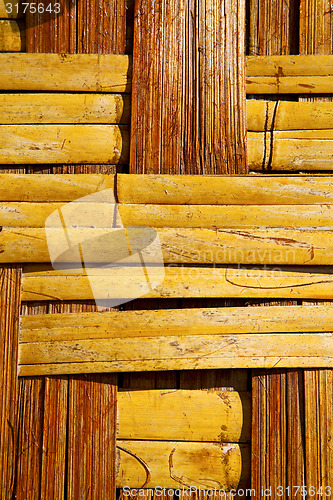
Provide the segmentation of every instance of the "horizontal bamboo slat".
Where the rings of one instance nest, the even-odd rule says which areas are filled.
[[[285,175],[211,176],[153,175],[117,174],[117,194],[119,202],[125,204],[160,204],[193,205],[271,205],[324,204],[333,202],[333,180],[331,176],[317,175],[299,176]]]
[[[312,130],[329,129],[333,128],[333,102],[304,102],[282,101],[249,100],[247,102],[247,127],[248,131],[253,131],[260,132],[276,130]]]
[[[118,440],[117,445],[120,453],[119,464],[119,470],[116,481],[117,487],[144,488],[164,487],[169,488],[185,488],[185,490],[190,486],[205,489],[213,489],[229,491],[233,488],[241,487],[248,484],[249,477],[250,449],[249,445],[183,442],[166,442]]]
[[[121,389],[118,393],[117,407],[118,411],[118,428],[117,439],[135,440],[188,441],[227,443],[250,442],[250,428],[251,398],[249,393],[241,393],[233,391],[153,390],[135,390],[127,391]],[[149,407],[149,412],[145,411]]]
[[[333,332],[333,306],[317,306],[290,306],[286,307],[274,306],[267,308],[248,307],[172,309],[125,311],[111,311],[68,314],[38,314],[21,316],[20,323],[20,343],[59,342],[67,340],[84,340],[104,338],[151,337],[157,336],[200,335],[247,333]],[[316,322],[317,317],[321,319],[320,323]]]
[[[149,238],[154,236],[150,243],[155,241],[155,234],[139,227],[127,230],[111,229],[88,228],[48,229],[48,237],[46,241],[45,229],[37,228],[3,228],[0,235],[0,263],[24,263],[35,262],[46,263],[50,262],[49,247],[57,256],[59,262],[81,262],[82,256],[71,251],[67,252],[70,242],[72,248],[84,243],[84,260],[86,264],[95,262],[104,263],[116,262],[130,254],[124,243],[126,235],[131,254],[143,251],[142,257],[146,263],[160,262],[160,246],[164,264],[234,264],[289,265],[333,265],[333,232],[329,230],[291,229],[238,229],[164,228],[156,229],[160,244],[150,245],[148,252],[144,253]]]
[[[129,131],[127,126],[107,125],[0,125],[0,164],[79,163],[97,164],[102,163],[110,164],[127,163],[129,151]]]
[[[108,189],[114,189],[115,176],[111,174],[110,175],[94,174],[65,174],[61,175],[47,174],[49,175],[37,174],[24,175],[16,174],[0,174],[0,202],[69,202],[88,195]]]
[[[248,94],[295,94],[332,93],[333,73],[333,56],[329,55],[315,56],[299,56],[247,56],[246,77],[246,90]]]
[[[0,90],[19,91],[63,91],[86,92],[130,92],[131,72],[131,61],[129,56],[109,54],[105,55],[99,54],[35,54],[22,53],[18,54],[0,54]]]
[[[118,124],[130,124],[130,96],[126,94],[57,94],[53,93],[45,94],[41,93],[31,94],[10,94],[0,94],[0,124],[44,124],[48,123],[53,124],[79,123]]]
[[[294,269],[281,267],[256,269],[251,269],[227,267],[171,267],[163,269],[159,278],[157,269],[155,279],[163,282],[151,291],[142,290],[142,295],[146,298],[186,298],[190,297],[261,298],[278,298],[299,299],[304,298],[333,299],[333,276],[331,268],[319,267],[315,268],[311,267]],[[98,276],[101,272],[88,269],[89,274],[94,284],[94,293],[92,292],[88,276],[77,276],[78,269],[71,271],[66,269],[62,276],[60,271],[55,271],[49,266],[29,265],[24,267],[22,301],[49,300],[82,300],[127,297],[137,298],[137,280],[129,275],[128,270],[120,269],[107,276]]]
[[[119,213],[118,222],[122,223],[124,227],[152,227],[161,228],[165,227],[176,228],[223,228],[272,227],[333,228],[333,205],[282,205],[252,206],[249,212],[248,206],[234,205],[227,206],[191,205],[139,205],[119,204],[118,209]],[[111,204],[82,200],[68,206],[62,203],[52,202],[47,203],[39,202],[0,202],[0,226],[9,227],[44,228],[47,217],[57,210],[65,207],[67,218],[70,212],[75,216],[75,223],[82,227],[98,226],[111,227],[113,222],[109,215],[115,213]]]
[[[56,342],[50,341],[20,344],[19,353],[19,376],[31,376],[47,374],[57,374],[105,372],[146,371],[197,369],[283,367],[304,368],[333,367],[333,333],[288,333],[268,334],[255,333],[251,334],[207,335],[157,337],[94,339]]]
[[[9,20],[0,19],[0,52],[24,52],[26,47],[25,32],[25,24],[19,21]]]

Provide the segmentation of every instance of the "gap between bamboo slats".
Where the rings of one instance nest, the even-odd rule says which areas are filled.
[[[27,91],[63,91],[86,92],[113,92],[117,93],[130,92],[131,88],[131,58],[125,55],[101,54],[31,54],[24,53],[16,54],[2,53],[0,57],[0,90]]]
[[[25,27],[25,23],[20,21],[0,19],[0,52],[24,52],[26,47]]]
[[[139,440],[180,441],[228,443],[250,443],[251,393],[232,391],[155,390],[119,390],[117,403],[118,419],[118,428],[117,439],[126,440]]]
[[[228,491],[246,486],[249,480],[250,449],[248,445],[207,443],[181,442],[174,441],[168,442],[117,440],[117,445],[119,453],[119,470],[116,480],[117,487],[144,488],[163,488],[186,489],[191,486],[203,489],[215,489]]]
[[[72,125],[47,125],[0,125],[0,164],[78,163],[87,163],[124,164],[128,163],[129,147],[129,130],[127,126],[121,125],[90,125],[86,124]]]
[[[59,263],[80,263],[84,260],[85,264],[98,262],[98,264],[114,262],[140,252],[145,263],[153,273],[154,269],[150,264],[161,263],[162,258],[165,264],[217,264],[300,265],[312,266],[323,265],[331,266],[333,262],[333,230],[287,229],[248,229],[158,228],[159,229],[135,227],[126,230],[115,228],[70,228],[65,229],[55,228],[48,228],[46,237],[46,230],[41,228],[3,228],[0,235],[0,263],[27,263],[32,262],[47,263],[51,261],[49,250]],[[79,243],[82,247],[83,256],[75,250]],[[128,248],[126,243],[128,238]]]
[[[85,124],[130,124],[130,96],[126,94],[90,94],[74,93],[76,94],[51,93],[45,94],[41,93],[7,94],[0,94],[0,125],[9,124],[9,125],[26,124],[64,124],[68,123]]]
[[[161,284],[152,290],[148,288],[139,291],[141,297],[150,298],[186,298],[203,297],[216,298],[220,297],[231,298],[260,298],[317,299],[322,300],[333,299],[333,276],[331,267],[314,267],[286,268],[278,266],[274,268],[264,267],[260,269],[254,268],[216,266],[212,267],[188,266],[167,266],[163,269],[155,269],[153,278]],[[122,298],[135,299],[138,295],[138,281],[129,268],[121,268],[115,269],[108,273],[88,267],[86,271],[90,275],[78,275],[78,268],[53,271],[50,266],[32,265],[24,266],[22,301],[51,300],[61,301],[68,300],[82,300],[101,299],[110,300]]]

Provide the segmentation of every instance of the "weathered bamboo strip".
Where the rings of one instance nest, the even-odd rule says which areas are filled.
[[[330,268],[310,268],[291,269],[279,268],[271,269],[265,268],[260,270],[252,269],[225,267],[177,267],[171,266],[161,271],[163,280],[162,284],[142,296],[149,299],[156,298],[230,297],[235,298],[249,297],[256,298],[280,298],[297,299],[305,298],[326,300],[333,298],[332,286],[333,278]],[[53,271],[48,267],[44,270],[39,266],[25,266],[26,272],[23,277],[22,301],[47,300],[82,300],[127,297],[137,298],[137,281],[128,270],[121,269],[105,276],[101,276],[99,271],[89,270],[90,279],[93,279],[94,291],[92,292],[90,282],[87,276],[77,276],[78,270]],[[159,274],[157,269],[156,279],[159,280]]]
[[[136,439],[141,440],[217,442],[221,443],[247,443],[250,439],[250,420],[248,416],[251,411],[251,398],[249,393],[241,393],[234,391],[218,391],[162,390],[148,390],[118,391],[118,430],[117,439],[126,440]],[[149,414],[144,411],[148,408],[150,409]],[[178,412],[181,406],[183,412]],[[204,414],[206,419],[201,419]],[[209,426],[206,425],[209,419]]]
[[[0,131],[1,141],[0,164],[22,164],[55,163],[59,162],[66,163],[97,163],[122,164],[128,162],[129,142],[128,130],[127,126],[107,125],[0,125]]]
[[[88,92],[130,92],[131,71],[130,57],[125,55],[97,54],[27,54],[22,53],[18,54],[0,54],[0,90],[31,91],[65,91]]]
[[[117,478],[117,487],[152,488],[163,485],[167,488],[186,488],[190,486],[195,486],[205,489],[223,489],[227,491],[238,486],[245,486],[249,477],[249,449],[248,445],[204,443],[162,442],[132,441],[120,440],[116,442],[120,452],[120,468]]]
[[[245,88],[244,49],[245,5],[243,0],[219,2],[212,0],[201,5],[189,0],[182,4],[176,1],[165,3],[156,0],[137,2],[135,9],[133,93],[132,104],[132,143],[130,169],[132,173],[200,173],[246,172],[245,159]]]
[[[198,205],[268,205],[323,204],[333,202],[333,182],[331,177],[327,175],[275,175],[221,176],[209,175],[201,176],[161,175],[131,175],[117,174],[117,193],[118,201],[123,204],[155,204]]]
[[[111,499],[115,498],[115,492],[116,482],[115,478],[117,459],[116,453],[117,375],[111,375],[106,373],[80,377],[70,377],[69,382],[69,403],[68,440],[71,447],[68,456],[68,476],[67,493],[69,498],[77,498],[85,491],[89,491],[98,498],[99,494]]]
[[[73,175],[69,174],[48,175],[38,174],[23,175],[15,174],[0,174],[0,201],[6,201],[39,202],[69,202],[94,193],[108,189],[116,190],[114,185],[115,179],[114,175],[91,174],[77,174]]]
[[[161,246],[164,264],[236,264],[285,265],[333,265],[332,230],[288,229],[212,229],[192,228],[178,229],[160,228],[156,230]],[[65,230],[56,228],[47,229],[47,239],[44,228],[4,228],[1,233],[0,244],[0,263],[24,263],[35,262],[46,263],[50,262],[49,247],[60,263],[81,262],[82,256],[77,252],[69,251],[69,243],[60,244],[62,237],[67,239],[75,249],[79,243],[88,242],[84,245],[83,252],[85,264],[94,263],[98,259],[98,264],[116,262],[129,256],[128,248],[124,246],[125,231],[116,228],[112,229],[86,228],[69,228]],[[145,255],[144,250],[147,245],[147,238],[151,238],[154,233],[150,234],[138,227],[127,230],[129,247],[132,255],[141,250],[146,264],[160,262],[160,247],[150,245],[150,250]]]
[[[25,40],[25,24],[19,21],[9,20],[0,19],[0,52],[24,52],[26,43]]]
[[[58,94],[52,93],[44,94],[40,93],[34,94],[10,94],[0,94],[0,124],[44,124],[48,123],[53,124],[77,123],[114,124],[130,124],[130,99],[128,94]]]
[[[248,212],[248,206],[234,205],[226,206],[192,205],[136,205],[122,204],[117,206],[119,213],[118,219],[124,227],[189,228],[205,228],[209,229],[261,227],[320,228],[333,229],[333,205],[271,205],[263,206],[254,204]],[[108,203],[83,202],[78,201],[69,206],[62,203],[52,202],[47,203],[39,202],[14,202],[0,203],[0,226],[5,227],[44,228],[47,219],[53,212],[65,207],[66,217],[72,217],[78,227],[110,227],[114,224],[111,215],[116,213],[113,207]]]
[[[248,334],[191,336],[123,338],[82,340],[54,342],[26,343],[20,345],[19,358],[19,376],[28,375],[86,373],[137,371],[221,368],[274,368],[278,367],[307,368],[333,367],[333,333],[312,333],[292,334]]]
[[[17,0],[12,0],[9,2],[6,0],[1,0],[0,5],[0,19],[5,19],[9,18],[12,19],[23,18],[24,16],[21,8],[17,9],[16,7],[16,3],[21,4],[18,2],[15,1]],[[6,5],[7,3],[11,4],[12,9],[7,4],[7,8]]]
[[[17,378],[18,364],[18,346],[19,324],[20,304],[21,282],[22,270],[18,267],[2,267],[0,271],[0,324],[1,328],[0,343],[0,456],[0,498],[4,500],[11,497],[14,493],[16,461],[16,432],[18,421],[18,413],[17,409],[18,401],[18,382]]]
[[[20,343],[57,342],[106,338],[145,337],[185,335],[199,335],[253,333],[284,333],[333,332],[333,306],[318,306],[311,307],[294,306],[282,307],[278,306],[265,308],[247,307],[218,308],[162,309],[153,310],[93,312],[72,314],[38,314],[21,316]],[[321,319],[320,323],[316,322],[317,317]]]
[[[281,101],[247,100],[247,130],[259,132],[278,130],[308,130],[329,129],[333,127],[333,103],[325,102],[303,102]]]

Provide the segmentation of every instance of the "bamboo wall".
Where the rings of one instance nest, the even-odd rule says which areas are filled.
[[[202,2],[169,0],[99,1],[73,1],[62,2],[63,14],[55,17],[47,14],[8,15],[0,3],[0,51],[8,54],[7,65],[18,52],[72,54],[127,54],[133,56],[132,94],[126,84],[116,97],[123,110],[111,116],[111,125],[121,131],[114,139],[123,149],[123,155],[110,160],[103,127],[110,124],[104,117],[115,102],[109,100],[88,123],[75,121],[70,137],[79,152],[76,156],[70,151],[65,159],[47,153],[31,159],[23,147],[18,160],[16,142],[11,146],[9,133],[1,158],[1,173],[83,174],[221,174],[274,173],[331,172],[332,118],[328,83],[315,81],[314,88],[326,94],[308,98],[298,91],[304,75],[297,75],[297,84],[283,81],[285,70],[273,81],[255,83],[249,61],[246,85],[245,55],[331,54],[332,7],[329,1],[231,0]],[[219,455],[214,448],[222,439],[215,428],[227,419],[215,398],[223,393],[237,413],[236,425],[242,429],[237,435],[226,431],[222,442],[237,447],[237,458],[230,458],[230,477],[224,481],[230,488],[241,459],[242,487],[255,488],[306,486],[324,487],[332,483],[332,449],[330,445],[332,422],[332,370],[316,369],[242,369],[178,370],[108,374],[25,376],[17,377],[18,315],[26,317],[38,314],[78,314],[98,310],[93,301],[79,295],[76,300],[36,301],[24,291],[29,277],[22,266],[2,265],[2,348],[1,396],[6,412],[2,414],[0,454],[8,464],[1,470],[2,498],[115,498],[117,485],[147,486],[147,476],[130,461],[133,455],[143,459],[170,489],[181,483],[156,457],[173,457],[172,443],[176,441],[182,462],[189,462],[187,474],[202,477],[201,463],[207,455],[211,469],[218,468],[211,480],[221,480],[225,470],[217,467]],[[209,275],[205,290],[188,297],[171,298],[167,291],[159,298],[137,299],[120,307],[126,311],[150,311],[160,309],[290,306],[313,304],[313,291],[299,295],[228,295],[223,285],[212,295]],[[56,125],[46,117],[31,124],[17,98],[19,92],[0,100],[3,120],[0,125],[33,126],[24,130],[25,138],[59,136],[73,117],[73,110],[82,115],[83,102],[70,93],[70,102],[64,102]],[[181,412],[189,412],[190,423],[179,418],[174,434],[165,423]],[[176,394],[171,411],[161,403],[164,390]],[[97,159],[94,151],[86,153],[90,134],[100,140]],[[162,424],[145,429],[152,406],[160,412],[154,418]],[[196,419],[193,404],[188,406],[188,399],[195,400],[202,412],[202,419]],[[140,395],[137,405],[126,400],[126,394]],[[29,103],[29,87],[17,88]],[[23,271],[23,303],[18,304]],[[39,109],[51,105],[40,96]],[[287,90],[282,96],[276,96],[283,84]],[[299,208],[288,217],[300,218]],[[116,410],[117,398],[119,416],[117,436]],[[171,490],[163,497],[177,498]],[[146,498],[159,497],[147,490]],[[250,434],[251,409],[252,404],[252,438]],[[118,488],[117,497],[126,498]],[[305,107],[310,101],[318,107]],[[244,404],[235,407],[239,397]],[[251,472],[249,450],[251,440]],[[206,427],[213,427],[208,436]],[[294,498],[303,498],[300,492]]]

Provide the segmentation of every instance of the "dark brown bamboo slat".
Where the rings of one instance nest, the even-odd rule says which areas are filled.
[[[17,376],[18,360],[18,347],[19,325],[20,305],[21,283],[21,268],[15,266],[7,267],[1,266],[0,271],[0,375],[0,496],[1,500],[5,500],[12,497],[15,485],[16,450],[17,440],[16,432],[17,428],[18,382]]]
[[[245,5],[243,0],[221,2],[213,0],[198,5],[191,0],[181,3],[174,0],[167,3],[155,0],[141,1],[136,2],[134,39],[131,147],[130,172],[135,173],[191,173],[195,174],[210,173],[245,173],[245,136],[244,37]]]
[[[305,424],[306,479],[306,485],[314,487],[316,492],[321,488],[325,491],[326,486],[330,487],[333,483],[333,448],[332,444],[333,420],[332,400],[333,396],[333,370],[304,370],[304,398],[305,408],[304,412]],[[332,44],[333,18],[332,5],[329,0],[300,0],[300,53],[306,55],[310,54],[331,55],[333,50]],[[306,101],[332,101],[332,95],[300,99]],[[312,498],[319,500],[320,495],[316,494]],[[307,302],[312,305],[315,302]]]
[[[272,486],[273,491],[277,486],[290,487],[304,484],[303,444],[300,430],[301,422],[300,406],[296,403],[300,397],[300,388],[298,382],[300,376],[298,370],[259,370],[252,370],[252,405],[253,411],[252,418],[251,485],[259,496],[262,490]],[[251,0],[250,11],[254,16],[250,23],[250,54],[257,55],[287,55],[297,52],[298,40],[297,41],[298,2],[294,0],[263,1]],[[285,306],[293,302],[281,301],[274,304]],[[265,132],[266,139],[270,139],[270,131]],[[266,152],[268,159],[272,154],[272,149]],[[287,500],[285,488],[281,497]],[[299,492],[295,498],[302,500]],[[261,13],[262,23],[257,21]],[[264,302],[263,306],[270,305]],[[295,382],[294,386],[291,381]]]

